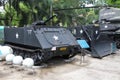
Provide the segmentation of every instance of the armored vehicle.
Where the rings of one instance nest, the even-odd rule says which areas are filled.
[[[77,52],[79,47],[79,45],[76,40],[76,39],[72,34],[70,31],[65,28],[53,26],[49,26],[45,25],[45,22],[40,22],[42,21],[34,23],[33,24],[27,27],[28,26],[22,27],[17,27],[19,28],[13,27],[5,27],[4,30],[4,44],[8,45],[12,47],[14,51],[14,54],[23,56],[25,58],[29,57],[34,59],[35,63],[36,64],[47,61],[49,59],[56,56],[60,56],[65,58],[69,58],[75,56]]]
[[[95,22],[95,23],[87,25],[83,25],[75,27],[68,28],[70,29],[70,30],[76,38],[77,40],[82,39],[86,40],[89,45],[90,45],[90,48],[87,50],[91,51],[91,55],[94,57],[102,58],[103,57],[112,53],[116,53],[115,52],[119,47],[120,49],[120,16],[119,12],[120,14],[120,9],[111,7],[106,7],[104,8],[99,11],[99,17],[98,21]]]

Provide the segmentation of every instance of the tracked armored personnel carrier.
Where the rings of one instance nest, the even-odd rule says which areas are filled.
[[[16,55],[20,55],[24,57],[25,58],[30,57],[28,58],[33,58],[36,64],[47,61],[49,59],[56,56],[60,56],[65,58],[69,58],[73,57],[77,53],[79,46],[77,42],[75,37],[72,35],[70,31],[64,28],[53,26],[49,26],[45,25],[45,22],[37,22],[29,26],[23,27],[17,27],[19,28],[13,27],[5,27],[4,32],[4,44],[11,46],[13,48],[15,56]]]

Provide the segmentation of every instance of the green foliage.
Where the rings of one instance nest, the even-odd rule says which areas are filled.
[[[84,24],[88,24],[92,22],[93,20],[97,20],[98,19],[98,15],[99,9],[80,9],[72,10],[60,11],[56,12],[52,10],[54,9],[69,8],[80,7],[84,4],[85,0],[12,0],[12,4],[11,8],[9,4],[5,4],[4,9],[5,7],[5,12],[4,14],[0,14],[0,17],[6,18],[9,20],[4,21],[1,21],[0,24],[4,24],[3,23],[4,22],[5,25],[21,26],[27,25],[39,20],[46,20],[51,16],[55,14],[59,15],[55,18],[46,24],[50,25],[55,25],[59,24],[65,26],[65,27],[72,26],[80,25]],[[120,4],[120,0],[89,0],[89,3],[94,3],[96,5],[100,5],[106,3],[111,5],[114,4]]]
[[[5,14],[4,18],[8,20],[5,21],[5,25],[9,26],[8,25],[18,26],[19,25],[19,21],[21,18],[21,16],[19,15],[17,15],[17,11],[11,6],[11,8],[9,4],[6,4],[4,7],[5,11],[4,15]]]
[[[30,6],[25,4],[24,2],[20,2],[19,5],[20,10],[26,13],[30,12],[31,11]]]
[[[120,0],[107,0],[107,4],[110,5],[120,5]]]
[[[94,20],[98,19],[98,15],[95,14],[94,10],[90,10],[87,14],[86,16],[86,20],[88,23],[87,24],[92,22]]]
[[[72,26],[76,26],[76,24],[79,25],[88,24],[92,22],[94,20],[98,19],[98,14],[95,14],[99,12],[97,11],[96,13],[95,9],[86,9],[82,8],[84,9],[69,10],[56,12],[57,15],[58,13],[58,18],[59,22],[63,24],[63,25]],[[54,6],[53,7],[57,9],[60,9],[63,8],[61,9],[68,8],[81,7],[85,1],[83,0],[84,1],[80,0],[59,0],[61,1],[57,0],[54,2]]]
[[[5,15],[1,12],[0,13],[0,18],[3,19],[4,19]],[[0,25],[4,25],[4,20],[1,20],[0,23]]]

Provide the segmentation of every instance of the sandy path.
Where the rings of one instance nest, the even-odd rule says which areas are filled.
[[[5,65],[5,62],[0,62],[0,80],[120,80],[120,53],[118,53],[116,54],[104,57],[103,59],[98,59],[92,58],[88,55],[86,56],[85,63],[81,65],[79,63],[79,56],[76,56],[74,61],[69,63],[64,62],[64,60],[58,59],[54,59],[54,61],[50,61],[48,65],[49,66],[45,68],[33,69],[27,69],[20,66],[19,66]]]

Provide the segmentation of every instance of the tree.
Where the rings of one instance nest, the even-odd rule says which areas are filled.
[[[106,1],[108,5],[120,5],[120,0],[108,0]]]
[[[85,8],[81,9],[70,10],[62,11],[53,11],[53,9],[68,8],[81,7],[85,5],[86,4],[100,5],[106,2],[105,0],[10,0],[8,1],[10,2],[6,4],[5,5],[5,17],[10,20],[5,22],[6,25],[10,25],[10,24],[14,26],[16,25],[18,26],[22,26],[26,25],[31,24],[36,21],[41,20],[45,20],[49,17],[55,14],[59,15],[52,20],[49,22],[48,21],[48,25],[51,25],[51,22],[52,21],[53,24],[52,25],[56,25],[60,23],[61,24],[66,27],[69,26],[75,26],[77,23],[77,25],[88,24],[92,22],[92,20],[97,19],[98,17],[98,9],[83,9]],[[10,8],[10,4],[8,4],[11,3],[11,7]]]
[[[30,24],[35,21],[41,19],[43,19],[45,15],[46,16],[47,16],[49,12],[48,13],[49,9],[48,6],[50,6],[46,3],[48,3],[48,0],[41,0],[43,1],[35,0],[12,0],[12,1],[11,5],[14,10],[15,10],[17,15],[16,16],[20,18],[18,19],[19,21],[18,25],[19,24],[18,26],[23,26],[29,24]],[[9,15],[8,17],[10,17]],[[16,18],[15,20],[17,20]]]
[[[82,25],[91,23],[93,19],[94,20],[95,18],[95,21],[98,17],[98,13],[96,16],[96,11],[97,13],[99,12],[94,10],[96,9],[84,8],[79,8],[81,9],[68,10],[64,11],[66,10],[62,11],[56,12],[58,14],[59,18],[57,19],[60,19],[61,23],[63,23],[63,26],[65,22],[68,26],[75,26],[74,23],[76,23],[78,25]],[[86,6],[86,4],[93,4],[94,2],[94,0],[88,0],[90,1],[85,0],[87,1],[83,0],[73,0],[69,1],[65,0],[61,0],[63,1],[63,3],[59,1],[56,2],[57,5],[54,5],[54,8],[59,8],[57,9],[62,8],[72,8]]]

